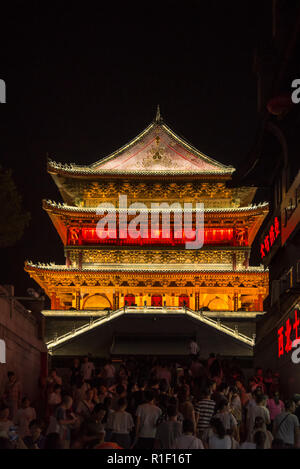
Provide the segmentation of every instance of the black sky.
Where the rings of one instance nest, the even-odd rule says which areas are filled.
[[[238,167],[247,156],[254,141],[258,122],[256,110],[256,83],[252,67],[261,3],[257,1],[198,1],[177,2],[109,2],[99,2],[97,7],[83,1],[76,7],[74,3],[19,2],[5,14],[1,35],[0,78],[5,79],[7,86],[7,104],[0,106],[0,144],[1,164],[14,170],[14,178],[23,197],[24,208],[31,213],[31,222],[21,241],[1,254],[1,283],[15,284],[17,293],[22,295],[29,286],[35,285],[23,271],[24,260],[64,263],[63,246],[50,220],[41,207],[41,200],[46,197],[60,202],[60,196],[51,178],[46,172],[46,153],[61,162],[91,163],[121,146],[142,130],[153,119],[156,103],[160,103],[162,115],[171,127],[201,150],[221,162]]]

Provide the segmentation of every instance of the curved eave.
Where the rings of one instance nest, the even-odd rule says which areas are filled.
[[[163,170],[159,171],[147,170],[115,170],[111,169],[93,170],[89,167],[71,166],[53,162],[49,162],[47,167],[48,173],[54,176],[57,175],[66,176],[74,178],[87,178],[91,179],[102,178],[124,178],[149,177],[174,178],[202,178],[206,179],[210,178],[213,179],[218,177],[222,178],[231,179],[231,176],[235,169],[229,170],[203,171],[192,170],[194,171],[176,170]]]
[[[59,215],[76,215],[80,217],[88,217],[92,215],[97,217],[97,209],[90,207],[81,207],[71,206],[63,204],[58,204],[54,202],[47,200],[43,200],[43,208],[48,212]],[[266,202],[261,204],[252,206],[243,207],[221,208],[208,208],[204,209],[205,215],[211,215],[218,214],[226,216],[232,216],[244,214],[247,215],[259,215],[268,213],[269,204]],[[147,211],[152,212],[156,210],[151,209],[147,209]],[[122,211],[117,208],[116,209],[117,212]],[[188,210],[185,211],[195,211],[194,209]],[[112,209],[108,209],[108,212],[114,210]]]
[[[97,273],[101,274],[114,272],[115,273],[127,273],[131,272],[142,273],[178,273],[187,273],[218,274],[222,273],[227,274],[229,273],[237,276],[242,275],[256,274],[259,275],[267,275],[268,271],[262,266],[256,267],[250,267],[247,269],[240,270],[238,269],[234,271],[232,268],[206,269],[201,268],[201,265],[196,266],[193,264],[182,264],[178,265],[174,264],[161,265],[155,264],[150,265],[138,264],[125,264],[121,265],[113,264],[102,264],[100,268],[82,268],[81,270],[77,268],[68,268],[63,265],[42,265],[25,262],[25,271],[30,272],[49,273],[80,274],[84,275]]]

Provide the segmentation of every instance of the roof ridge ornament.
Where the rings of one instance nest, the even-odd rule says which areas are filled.
[[[158,103],[157,107],[155,121],[156,123],[160,123],[162,120],[162,119],[160,111],[160,106]]]

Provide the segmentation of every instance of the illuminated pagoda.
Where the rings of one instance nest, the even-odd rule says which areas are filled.
[[[83,350],[83,336],[92,350],[92,335],[97,343],[108,340],[110,349],[120,334],[154,335],[163,331],[165,339],[169,334],[175,337],[185,333],[187,337],[195,336],[202,343],[220,342],[219,351],[234,355],[244,355],[235,344],[246,349],[245,355],[251,355],[254,341],[256,317],[263,314],[263,301],[268,293],[268,272],[261,266],[251,267],[249,263],[251,245],[268,211],[268,203],[252,205],[256,187],[235,187],[230,183],[235,169],[220,163],[202,153],[173,132],[162,119],[158,108],[154,121],[139,135],[117,151],[91,165],[63,164],[48,160],[48,170],[61,194],[64,203],[43,200],[43,207],[49,215],[63,243],[66,261],[65,265],[25,263],[25,269],[44,290],[51,300],[51,310],[44,311],[49,352],[66,355]],[[163,237],[162,230],[154,237],[132,239],[124,237],[100,239],[95,228],[101,216],[96,211],[100,203],[109,203],[118,208],[119,195],[127,195],[128,203],[143,202],[148,208],[152,202],[188,203],[202,202],[204,206],[204,246],[200,249],[186,249],[184,239],[174,237],[174,214],[171,213],[171,230],[168,238]],[[135,216],[128,214],[128,222]],[[119,223],[120,208],[116,214]]]

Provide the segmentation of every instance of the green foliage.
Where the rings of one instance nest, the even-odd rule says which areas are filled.
[[[0,165],[0,248],[9,247],[14,245],[23,235],[25,227],[27,226],[30,219],[30,214],[22,209],[22,198],[17,189],[12,177],[12,171],[3,169]]]

